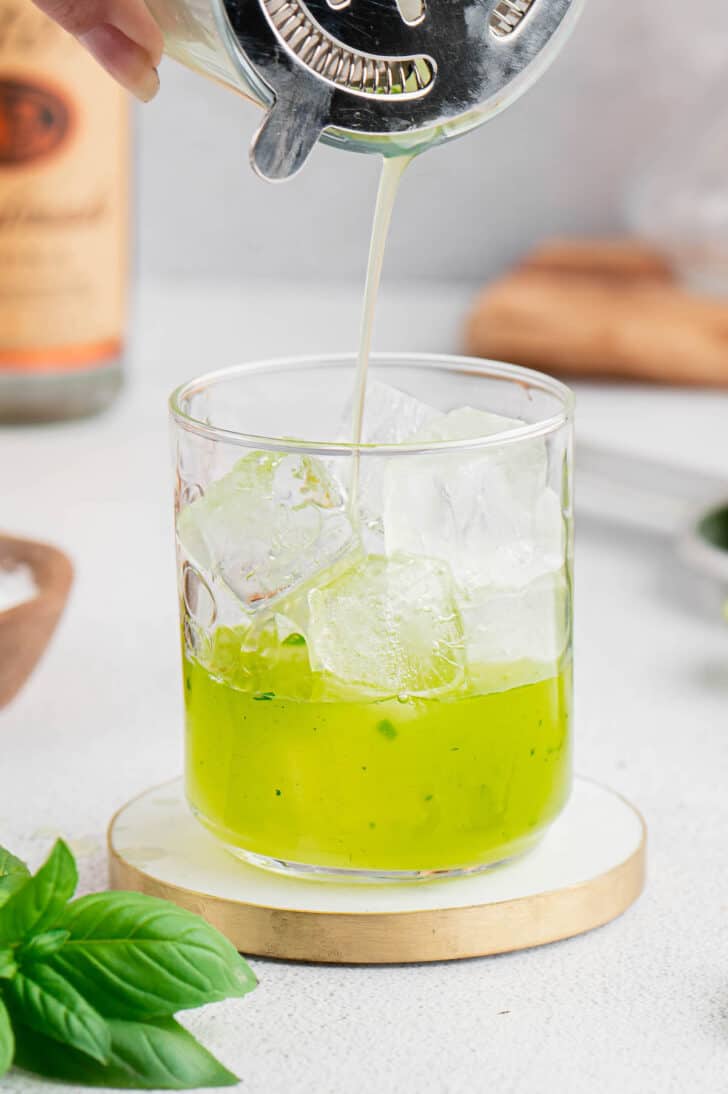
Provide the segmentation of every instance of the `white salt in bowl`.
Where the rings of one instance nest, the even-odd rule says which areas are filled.
[[[73,568],[67,556],[55,547],[43,543],[0,535],[0,709],[15,697],[34,669],[48,644],[64,608],[73,579]]]

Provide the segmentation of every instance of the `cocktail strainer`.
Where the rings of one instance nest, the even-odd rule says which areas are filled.
[[[265,108],[266,116],[253,141],[251,156],[255,170],[268,180],[289,178],[301,167],[318,139],[341,146],[392,155],[440,143],[482,122],[508,105],[538,77],[552,59],[574,21],[582,0],[150,0],[150,5],[165,32],[168,52],[192,67],[230,84]]]

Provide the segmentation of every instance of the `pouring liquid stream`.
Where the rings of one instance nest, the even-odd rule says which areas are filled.
[[[371,351],[373,329],[386,245],[394,206],[403,174],[414,156],[402,156],[383,159],[371,234],[361,319],[359,345],[353,396],[352,438],[354,446],[349,504],[349,509],[353,522],[358,523],[356,515],[360,462],[359,446],[362,440],[362,435],[369,359]]]

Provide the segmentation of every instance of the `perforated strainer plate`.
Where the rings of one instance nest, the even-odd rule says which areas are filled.
[[[515,32],[531,9],[535,0],[499,0],[490,18],[490,30],[497,37],[505,37]]]

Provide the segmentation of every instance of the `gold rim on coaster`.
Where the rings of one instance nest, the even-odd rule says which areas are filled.
[[[636,838],[627,856],[610,868],[580,882],[505,899],[488,900],[488,878],[498,875],[501,891],[510,871],[534,861],[538,848],[528,856],[479,875],[449,881],[394,883],[372,886],[355,883],[345,888],[362,895],[362,904],[405,902],[408,909],[345,911],[306,907],[324,903],[329,882],[278,878],[240,862],[223,850],[225,871],[239,870],[243,881],[252,879],[253,887],[295,889],[295,907],[209,894],[155,875],[149,867],[132,863],[129,857],[139,857],[140,847],[120,851],[115,841],[121,822],[127,820],[129,812],[159,791],[172,792],[178,781],[144,792],[117,811],[109,824],[108,839],[111,887],[129,889],[161,897],[203,916],[245,954],[321,963],[376,964],[444,961],[496,954],[544,945],[590,931],[620,916],[643,892],[646,874],[646,825],[638,810],[614,791],[590,780],[577,779],[574,788],[610,797],[610,807],[630,815]],[[482,901],[461,906],[448,905],[448,898],[462,885],[482,887]],[[443,907],[411,907],[421,887],[442,887]],[[177,814],[176,823],[158,831],[179,834],[181,801],[171,803]],[[219,856],[221,849],[212,837],[202,832],[210,856]],[[609,840],[609,832],[593,831],[594,840]],[[190,833],[200,834],[197,822],[189,815]],[[556,824],[566,821],[569,807]]]

